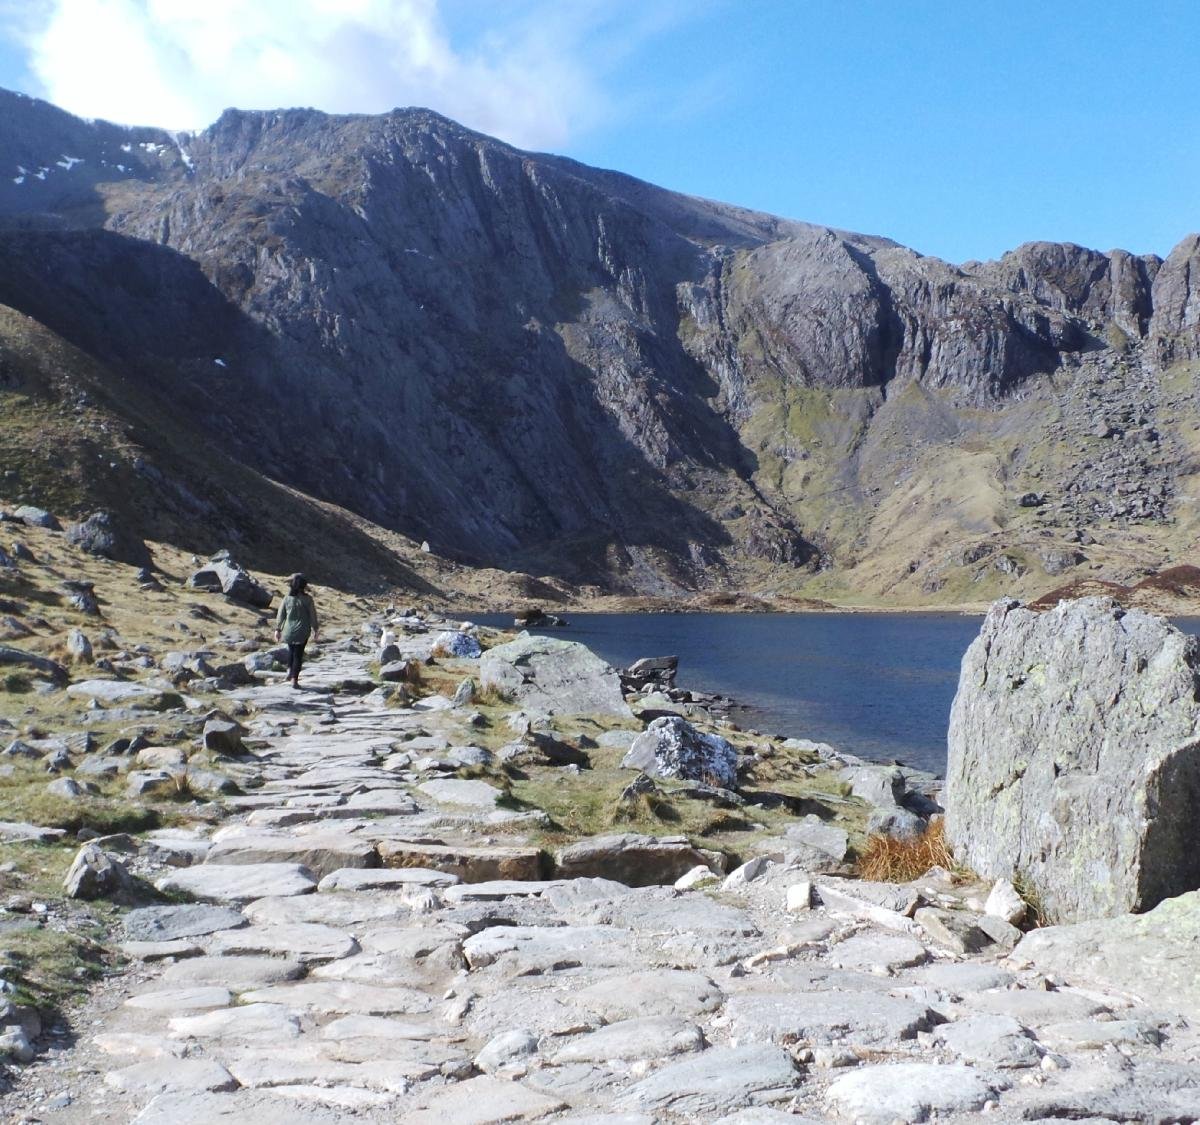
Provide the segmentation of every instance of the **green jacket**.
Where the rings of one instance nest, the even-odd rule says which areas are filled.
[[[284,642],[297,644],[306,642],[311,634],[319,630],[319,623],[315,603],[310,595],[303,594],[298,596],[289,595],[285,597],[278,611],[276,625]]]

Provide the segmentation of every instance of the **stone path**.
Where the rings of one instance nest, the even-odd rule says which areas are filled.
[[[1151,1005],[1095,987],[1069,987],[1024,965],[955,952],[953,927],[940,947],[906,913],[955,905],[949,884],[880,889],[765,863],[760,874],[713,889],[633,888],[601,877],[545,878],[529,836],[539,817],[502,808],[475,782],[439,781],[437,763],[471,745],[470,711],[432,700],[413,710],[386,709],[377,699],[331,690],[366,677],[368,657],[348,648],[312,664],[303,693],[269,685],[237,693],[259,709],[250,735],[265,740],[263,788],[226,800],[232,816],[207,839],[190,838],[159,886],[189,893],[196,904],[145,908],[127,916],[127,952],[136,963],[70,1049],[57,1050],[27,1073],[46,1096],[28,1121],[177,1125],[226,1122],[483,1123],[540,1119],[581,1123],[866,1121],[1051,1120],[1191,1121],[1200,1115],[1200,1037],[1168,995]]]

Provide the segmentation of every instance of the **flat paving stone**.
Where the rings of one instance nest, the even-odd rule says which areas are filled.
[[[247,1054],[228,1062],[228,1068],[242,1086],[248,1088],[266,1088],[283,1086],[318,1085],[329,1087],[355,1087],[393,1094],[407,1092],[412,1082],[402,1072],[403,1066],[384,1061],[373,1063],[356,1064],[309,1057],[290,1058],[277,1051],[268,1053]]]
[[[555,880],[547,881],[494,880],[480,883],[460,883],[447,889],[444,898],[449,903],[501,901],[508,898],[540,896],[552,889],[562,885],[562,881]]]
[[[935,1028],[935,1038],[966,1062],[1005,1068],[1037,1066],[1040,1061],[1041,1053],[1022,1025],[1010,1016],[1002,1015],[966,1017]]]
[[[926,965],[906,975],[906,979],[928,985],[955,995],[1006,988],[1017,980],[1013,973],[993,965],[965,962],[951,962]]]
[[[189,959],[166,967],[159,980],[164,984],[177,985],[219,985],[236,992],[300,978],[305,974],[305,967],[301,962],[282,957],[246,956],[219,956],[215,955]]]
[[[439,1089],[423,1098],[419,1107],[398,1118],[400,1125],[447,1125],[450,1121],[457,1125],[486,1125],[517,1120],[534,1120],[565,1108],[565,1102],[529,1089],[516,1082],[506,1081],[487,1076],[480,1076]]]
[[[674,1017],[646,1017],[617,1022],[568,1040],[552,1054],[554,1063],[589,1062],[603,1063],[611,1059],[654,1061],[704,1049],[706,1045],[702,1030],[696,1024]]]
[[[929,950],[915,939],[899,935],[884,935],[865,933],[852,936],[834,946],[825,958],[834,967],[858,970],[886,975],[901,969],[921,964],[929,959]]]
[[[1038,1029],[1038,1040],[1064,1048],[1090,1050],[1101,1049],[1110,1045],[1157,1046],[1164,1037],[1154,1024],[1144,1020],[1115,1019],[1111,1020],[1078,1020],[1046,1025]]]
[[[499,788],[481,780],[439,779],[422,783],[417,787],[419,792],[440,803],[457,805],[480,809],[493,809],[504,794]]]
[[[572,998],[578,1007],[593,1014],[605,1023],[642,1017],[665,1016],[692,1018],[716,1011],[725,1001],[725,995],[719,986],[705,974],[688,970],[650,969],[611,975],[575,991]]]
[[[345,1125],[345,1114],[325,1107],[303,1105],[278,1097],[267,1091],[239,1091],[231,1093],[167,1093],[156,1096],[132,1121],[131,1125],[244,1125],[252,1121],[254,1125]]]
[[[140,1010],[162,1012],[173,1012],[181,1010],[195,1010],[227,1007],[232,1001],[233,997],[228,989],[220,986],[197,986],[188,988],[157,989],[136,994],[124,1000],[124,1006]]]
[[[192,938],[246,925],[247,920],[240,911],[227,907],[199,904],[142,907],[129,911],[122,922],[125,937],[131,941],[157,942]]]
[[[448,888],[460,882],[457,875],[435,870],[418,868],[344,868],[332,872],[319,881],[318,892],[343,891],[347,892],[368,891],[404,890],[414,887]]]
[[[300,1021],[286,1006],[267,1003],[248,1003],[236,1007],[217,1010],[194,1016],[182,1016],[169,1019],[168,1025],[174,1037],[183,1039],[264,1040],[271,1042],[297,1038],[300,1034]]]
[[[684,1060],[668,1064],[635,1084],[615,1099],[617,1109],[637,1109],[702,1119],[737,1109],[748,1103],[769,1103],[791,1099],[800,1081],[800,1076],[788,1052],[767,1044],[714,1048]]]
[[[426,1041],[446,1034],[446,1029],[435,1023],[365,1015],[347,1015],[331,1021],[320,1028],[319,1034],[322,1039],[332,1040],[363,1039]]]
[[[183,1057],[187,1049],[184,1044],[160,1036],[131,1032],[103,1032],[92,1037],[91,1041],[98,1049],[107,1054],[121,1056],[132,1056],[146,1059],[173,1058]]]
[[[1042,1025],[1086,1018],[1110,1011],[1105,1005],[1079,992],[1024,989],[1020,990],[986,991],[963,998],[968,1006],[990,1013],[1009,1015],[1024,1025],[1035,1028]]]
[[[628,964],[631,932],[613,927],[493,926],[474,935],[463,943],[463,952],[473,971],[499,962],[519,973],[544,972],[583,966],[609,968]]]
[[[149,1098],[164,1092],[216,1092],[236,1089],[237,1081],[226,1068],[211,1060],[171,1058],[142,1061],[122,1069],[108,1072],[104,1077],[105,1084],[111,1088],[130,1095]]]
[[[180,939],[167,941],[129,941],[120,943],[119,947],[122,953],[131,959],[149,962],[171,959],[184,959],[198,956],[203,953],[202,947],[191,940]]]
[[[925,1004],[877,993],[828,992],[768,993],[749,993],[730,997],[722,1018],[732,1035],[740,1041],[769,1041],[781,1044],[803,1041],[821,1043],[846,1042],[863,1045],[881,1045],[915,1038],[916,1034],[933,1026],[939,1020]]]
[[[358,868],[379,866],[379,856],[371,842],[350,835],[334,834],[304,834],[273,835],[258,833],[215,839],[203,866],[222,865],[295,864],[304,867],[317,879],[343,868]]]
[[[331,893],[294,897],[266,897],[247,903],[243,908],[246,919],[258,925],[306,923],[314,923],[345,927],[356,927],[367,923],[404,920],[412,918],[412,911],[393,893],[385,892],[378,894],[358,893]]]
[[[227,931],[212,936],[209,941],[210,952],[217,955],[260,954],[281,954],[306,963],[334,960],[350,956],[359,950],[358,943],[346,931],[318,923],[283,923],[250,926],[243,929]]]
[[[372,1015],[385,1015],[399,1013],[419,1014],[430,1011],[433,1006],[433,997],[413,989],[380,987],[354,982],[330,981],[304,981],[299,983],[275,985],[245,993],[242,997],[243,1002],[281,1004],[295,1010],[308,1010],[321,1013],[356,1013]]]
[[[168,874],[155,882],[156,889],[166,892],[182,892],[210,902],[248,902],[268,896],[288,896],[308,894],[316,889],[316,880],[308,869],[298,864],[289,863],[220,864],[208,862]]]
[[[379,840],[378,851],[384,867],[412,867],[429,868],[454,874],[465,882],[473,883],[504,879],[541,880],[543,860],[540,849],[529,847],[483,847],[472,845],[425,844],[411,841]]]
[[[864,1125],[890,1125],[897,1120],[905,1122],[924,1122],[932,1115],[978,1112],[998,1091],[983,1074],[967,1066],[920,1063],[898,1063],[893,1065],[876,1065],[855,1070],[833,1082],[826,1093],[827,1104],[836,1112]]]

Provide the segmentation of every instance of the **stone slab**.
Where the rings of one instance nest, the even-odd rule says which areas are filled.
[[[208,862],[170,873],[155,882],[156,889],[166,892],[182,892],[206,901],[220,903],[244,903],[268,896],[286,896],[308,894],[316,889],[316,881],[308,868],[293,863],[220,864]]]

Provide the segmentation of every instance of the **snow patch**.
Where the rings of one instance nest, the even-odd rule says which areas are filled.
[[[138,145],[149,154],[154,155],[162,150],[167,146],[153,142],[142,142]]]
[[[34,173],[35,178],[44,181],[49,170],[48,168],[41,168],[38,172]]]
[[[220,358],[214,359],[214,364],[223,368],[227,367],[226,362]]]
[[[77,158],[63,154],[61,159],[55,163],[68,172],[77,164],[84,162],[84,158]]]
[[[120,145],[120,150],[126,153],[130,153],[132,149],[132,143],[124,143]]]
[[[21,175],[13,178],[13,183],[17,185],[23,184],[25,180],[25,176]]]
[[[120,172],[125,173],[128,171],[127,167],[121,164],[117,164],[116,167]]]

